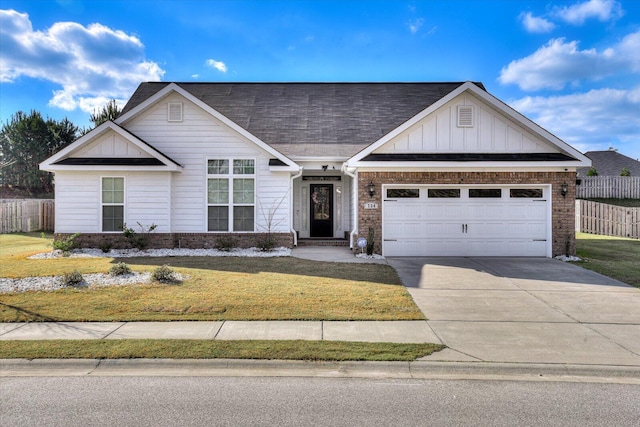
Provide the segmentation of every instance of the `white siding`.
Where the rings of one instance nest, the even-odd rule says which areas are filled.
[[[171,94],[123,126],[184,167],[182,172],[174,174],[171,195],[171,228],[173,232],[206,232],[206,163],[209,158],[252,158],[256,160],[256,231],[264,231],[267,226],[259,206],[271,206],[288,193],[290,176],[288,173],[273,173],[269,171],[268,163],[271,156],[265,151],[227,127],[207,113],[177,94]],[[274,223],[278,222],[277,231],[287,232],[290,204],[283,201],[275,215]],[[167,117],[168,102],[183,102],[183,122],[168,122]]]
[[[471,94],[466,93],[460,95],[429,115],[421,121],[394,138],[374,152],[379,153],[513,153],[559,152],[557,148],[549,145],[529,132],[523,127],[510,120],[505,116]],[[457,127],[457,107],[460,105],[474,106],[474,127]]]
[[[171,174],[167,172],[103,172],[99,171],[77,172],[58,171],[55,178],[56,190],[56,218],[55,231],[59,233],[97,233],[102,232],[101,215],[101,178],[105,176],[124,177],[125,181],[125,223],[136,230],[138,222],[146,228],[154,224],[158,226],[155,232],[169,232],[170,220],[170,194]]]
[[[80,150],[72,155],[71,157],[89,157],[94,158],[98,157],[145,158],[150,158],[151,156],[113,131],[109,131],[106,135],[102,136],[92,143],[85,146]]]

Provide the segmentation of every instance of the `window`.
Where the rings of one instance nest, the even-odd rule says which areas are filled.
[[[469,189],[469,198],[501,198],[502,194],[501,189],[493,189],[483,188],[481,189]]]
[[[419,189],[387,189],[387,197],[390,198],[419,198]]]
[[[544,190],[540,189],[514,188],[516,189],[510,189],[510,198],[543,198],[543,191]]]
[[[207,163],[207,231],[229,232],[254,231],[255,217],[255,159],[209,159]]]
[[[428,189],[428,197],[431,198],[460,198],[460,189]]]
[[[102,232],[118,231],[122,231],[124,223],[124,178],[120,177],[103,177],[102,180]]]

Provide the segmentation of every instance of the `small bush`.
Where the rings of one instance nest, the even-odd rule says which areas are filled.
[[[107,253],[111,250],[112,246],[111,242],[105,241],[101,243],[99,247],[103,253]]]
[[[127,227],[126,222],[123,226],[123,234],[126,239],[130,244],[131,246],[140,250],[144,250],[148,246],[150,238],[149,237],[150,233],[154,231],[158,226],[155,223],[148,227],[144,227],[141,223],[137,222],[140,232],[138,232],[132,228]]]
[[[66,272],[60,277],[60,281],[63,286],[68,287],[74,287],[78,286],[83,283],[84,280],[82,274],[77,270],[70,272]]]
[[[125,263],[121,262],[111,267],[109,271],[109,274],[113,276],[121,276],[131,274],[132,272],[131,268]]]
[[[74,249],[76,245],[75,239],[81,234],[79,233],[75,233],[68,236],[64,239],[54,240],[52,244],[53,248],[57,250],[61,250],[65,256],[68,256],[70,251]]]
[[[223,235],[219,237],[218,237],[216,241],[216,249],[227,252],[236,247],[236,241],[234,237],[232,236],[227,235]]]
[[[152,280],[162,283],[179,283],[180,281],[177,275],[174,270],[167,265],[163,265],[155,269],[152,274]]]
[[[264,252],[269,252],[275,249],[277,245],[276,241],[273,237],[269,236],[259,239],[256,243],[257,248]]]

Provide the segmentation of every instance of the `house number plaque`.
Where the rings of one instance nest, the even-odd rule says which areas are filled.
[[[364,209],[376,209],[378,208],[378,204],[374,202],[368,202],[364,204]]]

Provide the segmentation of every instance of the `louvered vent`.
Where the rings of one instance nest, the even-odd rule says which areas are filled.
[[[168,103],[168,121],[171,122],[179,122],[183,121],[183,104],[181,103]]]
[[[473,106],[464,106],[460,105],[462,106],[458,106],[457,127],[474,127],[473,112]]]

